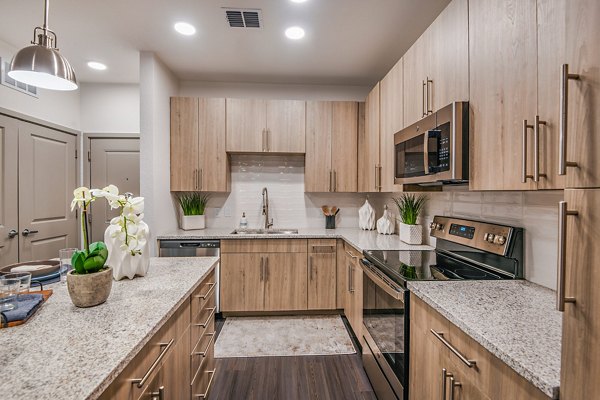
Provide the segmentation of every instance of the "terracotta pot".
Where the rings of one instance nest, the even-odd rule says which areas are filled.
[[[74,305],[82,308],[95,306],[104,303],[107,299],[110,293],[112,287],[113,277],[112,267],[109,267],[104,270],[95,273],[82,275],[74,273],[72,269],[67,275],[67,286],[70,297]]]
[[[186,230],[194,230],[205,229],[205,215],[194,215],[190,216],[182,216],[181,221],[181,229]]]

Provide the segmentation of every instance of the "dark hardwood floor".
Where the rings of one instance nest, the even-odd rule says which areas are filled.
[[[377,399],[362,366],[359,354],[349,355],[286,357],[230,358],[216,360],[217,372],[210,395],[211,399],[227,400],[231,399],[258,400],[276,399],[287,400],[326,399],[336,400],[365,399]]]

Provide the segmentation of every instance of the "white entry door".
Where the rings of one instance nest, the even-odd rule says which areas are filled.
[[[21,262],[58,257],[59,250],[63,248],[78,247],[78,224],[75,211],[71,212],[70,207],[73,191],[77,186],[76,136],[59,131],[29,123],[19,122],[19,213],[19,227],[20,231],[19,250]]]
[[[19,229],[18,222],[18,121],[14,119],[0,115],[0,229],[0,267],[6,265],[18,262]]]
[[[120,193],[130,192],[135,196],[139,196],[140,190],[140,171],[139,138],[90,138],[90,155],[88,159],[90,164],[90,188],[101,188],[111,184],[117,186]],[[91,227],[91,242],[103,241],[105,231],[112,218],[118,215],[117,209],[112,211],[105,200],[93,202],[90,215]]]

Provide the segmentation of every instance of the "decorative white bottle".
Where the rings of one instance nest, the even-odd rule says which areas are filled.
[[[395,224],[394,221],[394,217],[392,213],[388,209],[387,205],[384,205],[384,211],[383,215],[377,222],[377,230],[379,234],[390,235],[394,233]]]
[[[364,205],[359,209],[359,228],[365,230],[374,230],[376,221],[375,220],[375,212],[373,208],[368,201],[368,198],[367,198]]]

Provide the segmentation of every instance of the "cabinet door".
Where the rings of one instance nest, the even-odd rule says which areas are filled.
[[[170,141],[170,187],[171,191],[190,191],[199,190],[197,175],[199,166],[198,161],[199,139],[198,124],[198,99],[194,98],[172,97],[171,102]]]
[[[595,262],[600,256],[600,248],[595,241],[600,235],[600,212],[598,208],[600,201],[600,189],[567,189],[564,196],[569,209],[578,212],[578,216],[568,216],[566,227],[566,297],[575,297],[575,303],[565,303],[563,322],[560,398],[567,400],[595,398],[600,391],[600,382],[597,378],[597,373],[600,369],[600,307],[600,293],[598,289],[600,282],[600,269],[595,267]]]
[[[449,368],[443,366],[439,346],[431,341],[428,333],[418,327],[411,324],[410,335],[410,353],[409,380],[409,397],[411,400],[434,399],[441,399],[443,381],[442,376],[442,368]]]
[[[0,205],[0,265],[5,265],[17,263],[19,254],[18,251],[19,240],[18,233],[19,228],[18,223],[18,121],[14,119],[0,115],[0,164],[1,168]]]
[[[73,191],[77,186],[77,162],[76,155],[77,137],[63,132],[28,123],[23,122],[19,123],[19,228],[21,232],[19,244],[20,261],[42,260],[57,257],[59,249],[77,247],[79,243],[78,239],[79,225],[75,211],[71,211],[70,204],[73,197]],[[27,236],[22,233],[26,228],[33,232]]]
[[[363,272],[360,263],[360,258],[354,259],[351,271],[352,276],[351,281],[352,304],[351,307],[352,311],[351,314],[350,323],[354,332],[357,337],[362,337],[363,315]]]
[[[261,152],[266,151],[266,104],[265,100],[255,99],[228,99],[226,101],[226,112],[227,116],[226,131],[226,150],[229,152]]]
[[[600,151],[600,142],[598,138],[600,130],[600,119],[598,115],[600,92],[600,47],[597,42],[600,37],[600,2],[593,0],[568,0],[566,12],[566,59],[569,66],[569,73],[579,74],[579,80],[569,80],[568,87],[567,161],[577,163],[578,167],[567,167],[566,187],[572,188],[595,187],[600,187],[600,163],[598,155]]]
[[[496,0],[484,2],[474,1],[469,3],[470,71],[470,104],[473,116],[472,123],[470,178],[470,190],[522,190],[535,189],[536,185],[528,178],[526,183],[522,183],[523,125],[525,119],[531,124],[535,116],[537,110],[536,25],[536,0]],[[528,149],[532,149],[532,130],[527,130]],[[529,176],[532,172],[532,161],[526,169]]]
[[[190,345],[190,329],[189,325],[170,352],[171,353],[165,361],[162,367],[163,372],[164,390],[164,399],[189,399],[191,394],[190,389],[191,375],[190,354],[191,350]]]
[[[257,253],[228,253],[221,256],[221,263],[220,289],[221,291],[220,304],[222,312],[243,311],[264,311],[264,271],[261,254]]]
[[[199,190],[215,192],[226,192],[230,190],[229,165],[227,157],[225,145],[226,129],[226,106],[224,98],[215,98],[209,99],[203,98],[198,100],[199,110],[198,114],[199,136],[198,140],[199,142]]]
[[[538,114],[540,121],[545,121],[545,125],[539,125],[539,170],[540,176],[537,189],[562,189],[565,185],[565,177],[558,174],[559,135],[560,119],[559,107],[560,97],[560,67],[566,62],[565,45],[565,17],[567,0],[537,0],[537,31],[538,53],[537,71],[538,75]],[[533,157],[534,148],[528,153]]]
[[[305,153],[305,108],[306,106],[305,101],[291,100],[268,100],[266,103],[266,121],[267,135],[266,139],[267,145],[267,151],[278,153]]]
[[[427,29],[409,49],[402,58],[403,62],[403,110],[404,108],[403,123],[404,127],[411,125],[424,117],[426,112],[424,81],[428,78],[431,78],[431,55],[432,51],[431,36],[431,30]]]
[[[264,311],[307,310],[307,253],[272,253],[264,255],[265,259],[265,292],[264,296],[265,304]]]
[[[336,309],[336,270],[337,266],[336,255],[336,239],[328,239],[326,240],[313,240],[309,241],[308,268],[308,309],[323,310],[332,309]]]
[[[332,190],[332,170],[331,166],[332,148],[332,137],[331,133],[332,117],[332,102],[324,101],[310,101],[306,103],[306,144],[305,167],[305,192],[327,192]]]
[[[432,47],[426,51],[431,52],[431,79],[429,95],[429,102],[434,112],[455,101],[469,101],[469,71],[468,0],[452,0],[437,18],[430,27],[431,43]]]
[[[338,192],[356,192],[358,183],[357,177],[358,173],[357,161],[358,157],[358,103],[354,102],[332,102],[332,128],[331,132],[332,152],[331,159],[333,174],[333,191]]]
[[[380,102],[381,111],[380,115],[381,125],[380,144],[381,178],[382,192],[387,192],[402,191],[401,185],[395,186],[394,181],[395,156],[394,141],[394,134],[403,129],[403,61],[401,58],[396,64],[380,82]]]
[[[361,192],[378,192],[380,187],[378,178],[379,174],[379,103],[380,97],[379,84],[378,82],[367,97],[365,104],[365,129],[361,133],[359,130],[358,151],[358,190]]]

